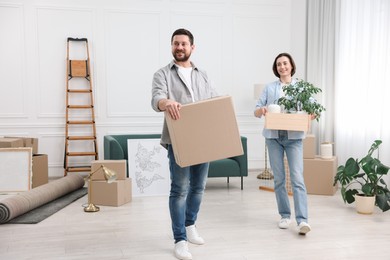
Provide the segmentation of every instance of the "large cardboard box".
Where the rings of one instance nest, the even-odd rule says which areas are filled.
[[[307,134],[305,139],[303,139],[303,158],[308,159],[314,159],[316,154],[316,140],[314,135],[312,134]]]
[[[333,185],[334,178],[337,172],[337,157],[333,156],[333,159],[323,159],[317,156],[313,159],[304,159],[304,175],[305,183],[307,190],[307,194],[328,195],[334,195],[338,188],[339,187]]]
[[[232,98],[228,95],[215,98],[209,99],[189,104],[183,105],[180,111],[180,119],[174,121],[167,112],[165,116],[170,135],[176,162],[179,166],[183,167],[244,154],[243,150],[234,110]]]
[[[48,155],[46,154],[34,154],[32,158],[32,188],[34,188],[44,184],[48,183]]]
[[[126,172],[127,171],[126,166],[126,160],[96,160],[91,162],[91,172],[98,171],[92,175],[91,180],[100,180],[104,181],[105,180],[103,170],[98,170],[101,166],[102,165],[103,165],[110,170],[114,171],[117,175],[117,180],[125,180],[127,175]]]
[[[23,140],[18,138],[0,138],[0,148],[16,148],[23,147]]]
[[[265,126],[263,126],[267,129],[278,130],[286,130],[303,131],[308,132],[310,128],[310,115],[306,114],[299,114],[277,113],[266,113],[265,118]]]
[[[30,147],[34,150],[32,150],[33,154],[38,154],[38,138],[26,137],[20,137],[6,136],[3,138],[19,139],[23,140],[21,141],[23,142],[21,147]]]
[[[132,187],[131,178],[128,178],[124,180],[119,180],[112,183],[108,183],[105,181],[90,181],[91,187],[88,187],[88,191],[91,197],[91,203],[104,206],[120,206],[131,201],[132,199]],[[92,187],[92,192],[90,191]]]

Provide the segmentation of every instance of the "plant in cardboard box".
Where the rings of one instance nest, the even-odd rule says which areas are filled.
[[[349,158],[344,165],[340,165],[337,169],[336,175],[334,179],[334,186],[338,181],[341,185],[341,194],[344,202],[350,204],[354,202],[358,202],[357,196],[370,197],[374,197],[373,201],[374,205],[378,206],[383,212],[390,209],[390,192],[385,181],[383,180],[383,176],[389,172],[389,166],[383,165],[379,159],[379,152],[376,158],[373,157],[373,152],[377,150],[382,141],[380,140],[375,140],[371,146],[367,154],[361,159]],[[371,212],[359,212],[362,213],[373,213]]]
[[[303,80],[298,80],[296,83],[287,85],[283,87],[284,96],[278,99],[277,103],[285,108],[284,109],[291,113],[292,112],[304,111],[311,115],[315,115],[316,120],[318,121],[320,117],[322,112],[327,110],[312,96],[322,91],[320,88],[316,87],[312,84]]]

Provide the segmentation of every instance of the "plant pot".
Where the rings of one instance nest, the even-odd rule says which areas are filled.
[[[372,214],[374,210],[375,204],[375,196],[366,196],[362,194],[356,194],[355,197],[356,209],[358,213],[363,214]]]

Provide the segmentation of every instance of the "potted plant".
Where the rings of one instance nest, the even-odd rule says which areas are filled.
[[[303,80],[298,80],[296,83],[287,85],[283,87],[283,91],[285,96],[278,99],[277,103],[282,106],[289,112],[293,112],[304,111],[310,114],[315,115],[317,122],[321,116],[321,112],[327,110],[312,96],[322,91],[320,88],[316,87],[312,84]]]
[[[363,197],[375,196],[375,205],[379,207],[383,212],[390,209],[390,192],[383,178],[389,171],[389,166],[383,165],[379,159],[379,154],[375,159],[372,154],[376,150],[382,142],[381,140],[375,140],[371,146],[366,156],[359,160],[360,159],[349,158],[344,165],[340,165],[337,169],[336,175],[334,179],[334,185],[337,185],[338,181],[341,185],[341,194],[344,202],[350,204],[356,201],[356,196],[365,196]]]

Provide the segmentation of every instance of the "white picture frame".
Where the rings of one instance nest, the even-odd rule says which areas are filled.
[[[169,163],[167,155],[167,151],[160,143],[160,139],[128,139],[128,162],[129,176],[132,180],[132,193],[133,197],[152,196],[164,196],[169,195],[170,185],[170,180]]]
[[[4,193],[21,192],[30,190],[32,185],[32,147],[26,147],[24,148],[0,148],[0,193]]]

